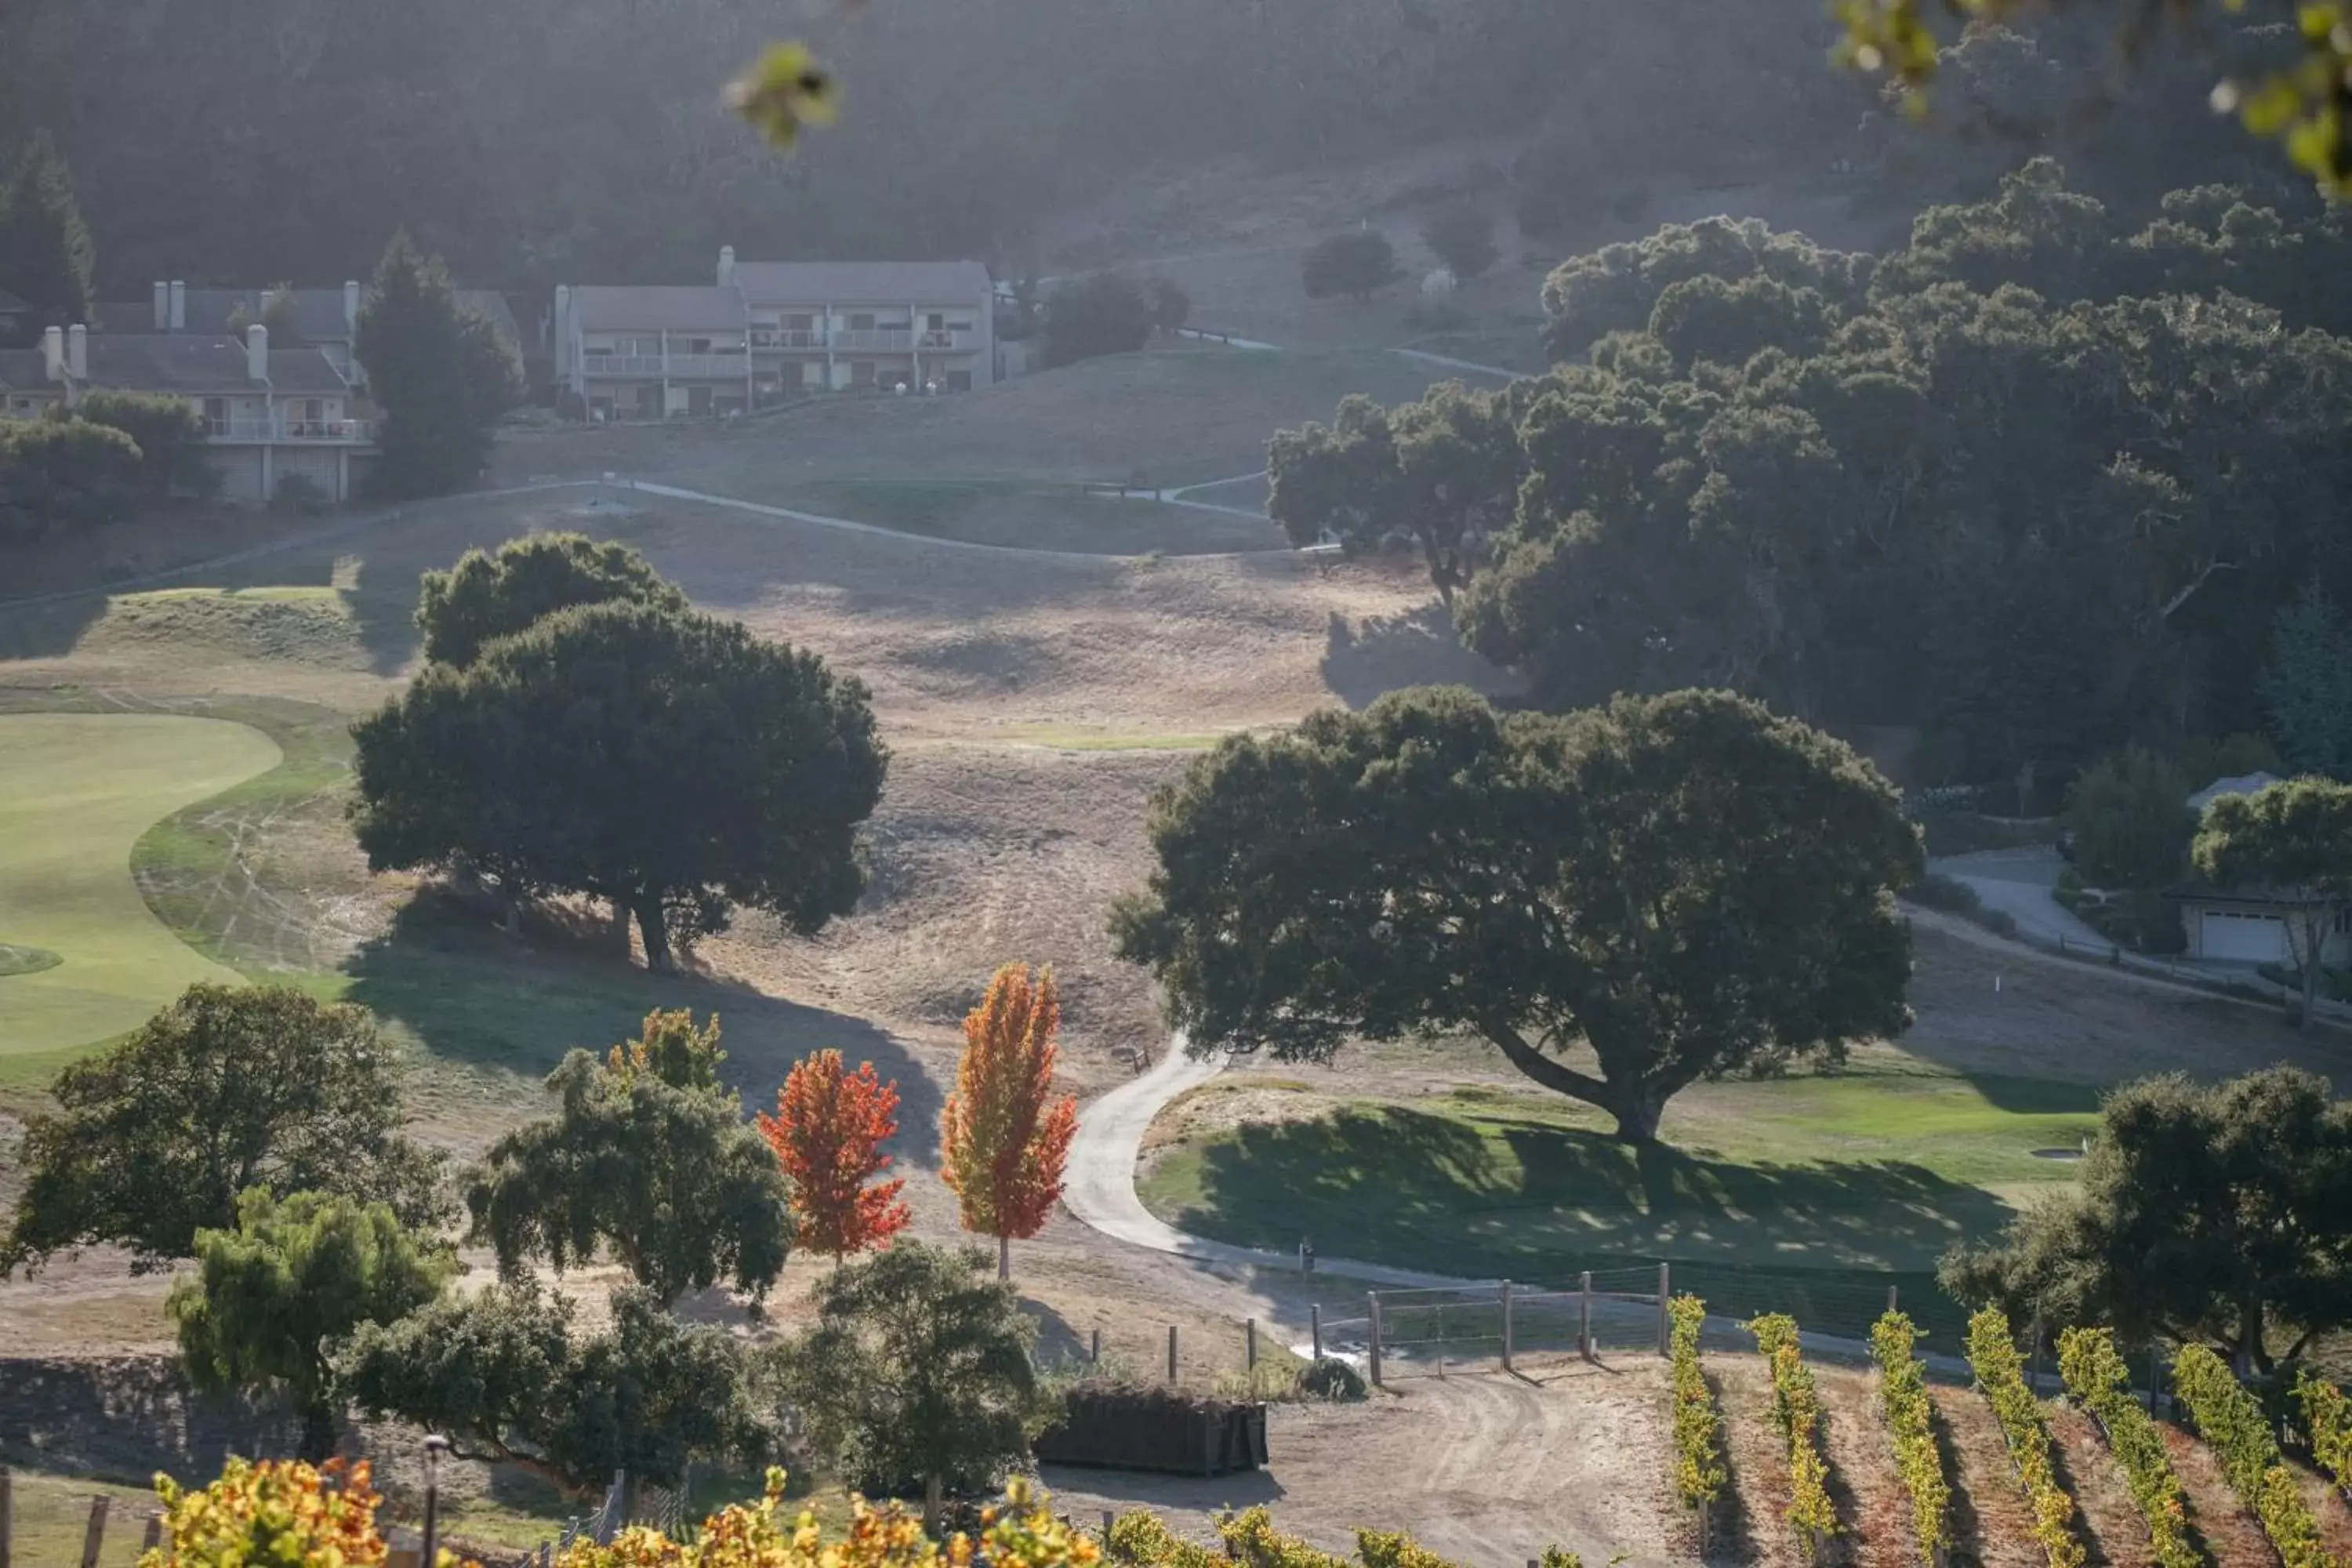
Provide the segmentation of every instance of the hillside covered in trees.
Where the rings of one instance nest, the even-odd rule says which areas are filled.
[[[2094,758],[2135,743],[2165,752],[2262,725],[2277,690],[2302,683],[2276,635],[2282,612],[2315,584],[2326,604],[2352,595],[2352,568],[2336,504],[2352,476],[2352,326],[2340,287],[2352,243],[2345,220],[2214,186],[2171,193],[2155,221],[2133,226],[2040,160],[2007,178],[1995,200],[1924,212],[1906,247],[1879,257],[1836,251],[1753,221],[1683,225],[1563,263],[1543,289],[1553,371],[1489,394],[1448,387],[1391,410],[1350,398],[1332,420],[1275,438],[1271,511],[1297,540],[1333,527],[1363,543],[1417,542],[1475,648],[1528,673],[1546,703],[1580,706],[1617,691],[1728,686],[1819,723],[1916,728],[1926,776],[1989,784],[2036,766],[2056,783]],[[2352,647],[2331,619],[2303,662],[2315,679]]]
[[[793,15],[710,0],[413,1],[391,6],[315,0],[13,0],[0,15],[0,146],[47,127],[71,164],[99,249],[102,295],[141,297],[152,279],[323,283],[365,275],[397,226],[465,278],[517,289],[582,277],[698,279],[721,242],[764,257],[1018,255],[1041,218],[1147,170],[1242,154],[1261,166],[1333,166],[1448,138],[1511,136],[1527,142],[1507,178],[1526,232],[1541,237],[1567,213],[1627,200],[1641,188],[1787,176],[1905,153],[1904,196],[1979,194],[2026,148],[2057,145],[2103,195],[2144,205],[2189,167],[2211,179],[2267,156],[2200,111],[2084,119],[2112,36],[2097,26],[1957,47],[1937,112],[1977,136],[1914,135],[1874,109],[1870,88],[1824,67],[1834,27],[1813,0],[1712,7],[1706,16],[1596,0],[1352,0],[1309,5],[1220,0],[887,0],[821,16],[810,37],[844,83],[845,112],[820,157],[776,157],[724,109],[719,89]],[[2196,107],[2208,75],[2150,60],[2129,89]]]

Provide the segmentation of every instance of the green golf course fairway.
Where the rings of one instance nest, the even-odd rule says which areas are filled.
[[[130,855],[136,842],[156,821],[278,764],[278,744],[254,727],[223,721],[156,714],[35,713],[0,716],[0,942],[52,952],[61,961],[46,968],[0,976],[0,1058],[50,1053],[88,1046],[131,1029],[194,982],[236,980],[236,973],[205,959],[154,918],[132,881]]]

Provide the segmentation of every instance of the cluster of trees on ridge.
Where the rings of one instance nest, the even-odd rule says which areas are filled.
[[[278,986],[195,986],[123,1042],[62,1071],[50,1089],[58,1109],[28,1116],[20,1155],[28,1181],[0,1238],[0,1275],[94,1244],[129,1247],[134,1270],[194,1259],[167,1302],[197,1384],[282,1392],[303,1420],[303,1458],[331,1454],[343,1408],[396,1416],[446,1433],[460,1456],[515,1463],[576,1492],[600,1487],[615,1468],[670,1485],[695,1458],[758,1464],[780,1450],[779,1408],[792,1405],[836,1473],[875,1491],[985,1489],[1022,1456],[1046,1411],[1029,1350],[1034,1331],[1009,1284],[1009,1241],[1035,1235],[1058,1200],[1076,1102],[1054,1089],[1060,1009],[1053,975],[1006,965],[966,1019],[967,1047],[940,1125],[940,1172],[969,1232],[998,1239],[997,1266],[899,1238],[910,1216],[884,1145],[897,1135],[898,1087],[824,1049],[796,1062],[777,1091],[774,1110],[750,1120],[722,1077],[719,1022],[658,1010],[604,1058],[574,1049],[548,1079],[555,1111],[507,1133],[453,1184],[443,1157],[404,1136],[404,1074],[370,1014]],[[836,1268],[815,1289],[816,1328],[753,1355],[720,1331],[681,1324],[667,1310],[680,1295],[727,1281],[757,1307],[795,1247],[831,1255]],[[607,1329],[585,1331],[571,1300],[538,1281],[536,1263],[561,1273],[601,1257],[627,1271]],[[497,1253],[499,1281],[467,1294],[452,1293],[454,1187],[469,1219],[465,1236]]]
[[[1751,221],[1684,225],[1561,265],[1544,287],[1554,370],[1492,392],[1446,385],[1396,409],[1350,397],[1330,423],[1279,433],[1269,445],[1273,516],[1302,543],[1331,528],[1360,547],[1417,546],[1474,648],[1526,672],[1548,704],[1585,705],[1619,691],[1722,685],[1815,722],[1917,727],[1928,776],[1989,783],[2039,767],[2051,781],[2131,742],[2176,751],[2190,738],[2230,734],[2261,708],[2280,615],[2314,582],[2341,601],[2352,589],[2352,552],[2328,519],[2352,477],[2352,323],[2335,279],[2352,250],[2340,216],[2296,220],[2227,189],[2175,192],[2157,223],[2126,233],[2046,161],[2012,174],[1995,201],[1923,213],[1907,248],[1880,258],[1837,252]]]

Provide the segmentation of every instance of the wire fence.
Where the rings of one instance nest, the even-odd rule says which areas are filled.
[[[1712,1338],[1732,1348],[1747,1344],[1740,1323],[1766,1312],[1787,1312],[1808,1335],[1809,1352],[1832,1361],[1867,1362],[1869,1328],[1891,1307],[1899,1307],[1920,1327],[1923,1353],[1957,1358],[1961,1351],[1966,1312],[1926,1275],[1897,1275],[1880,1280],[1678,1263],[1622,1266],[1581,1274],[1573,1289],[1521,1285],[1368,1291],[1362,1316],[1316,1316],[1316,1350],[1348,1358],[1385,1379],[1444,1373],[1473,1363],[1504,1365],[1542,1357],[1662,1352],[1666,1332],[1660,1304],[1663,1295],[1696,1294],[1707,1304]]]

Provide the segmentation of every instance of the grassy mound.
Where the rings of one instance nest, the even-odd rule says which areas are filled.
[[[0,942],[0,978],[34,973],[56,967],[64,961],[60,955],[50,950],[21,944]]]

